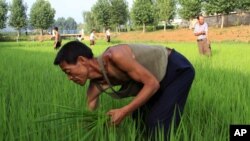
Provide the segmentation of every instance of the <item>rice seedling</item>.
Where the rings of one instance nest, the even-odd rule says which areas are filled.
[[[77,127],[77,129],[80,128],[84,129],[87,131],[89,131],[82,137],[90,139],[92,134],[97,134],[98,130],[97,130],[99,125],[105,129],[110,128],[112,128],[112,124],[110,122],[109,118],[105,113],[96,111],[92,112],[91,111],[74,108],[60,105],[51,105],[51,107],[55,107],[59,110],[57,112],[51,113],[41,117],[35,121],[39,123],[40,124],[46,124],[50,122],[56,122],[59,127],[62,128],[65,126],[67,127],[68,125]]]

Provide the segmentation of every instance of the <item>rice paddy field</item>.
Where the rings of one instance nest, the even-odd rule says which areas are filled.
[[[100,105],[97,111],[93,112],[86,112],[86,90],[87,86],[79,86],[67,80],[66,75],[57,67],[52,64],[57,51],[53,49],[51,40],[44,42],[0,42],[0,140],[5,141],[136,141],[140,141],[147,140],[136,127],[132,119],[128,116],[117,128],[104,122],[108,119],[105,114],[109,109],[122,107],[128,103],[131,99],[115,100],[110,97],[103,94],[100,100]],[[209,58],[199,55],[196,43],[183,42],[179,43],[172,42],[162,43],[162,45],[171,47],[185,55],[192,63],[195,67],[196,73],[195,79],[190,92],[181,123],[177,131],[171,133],[171,141],[225,141],[229,140],[229,128],[230,124],[250,124],[250,109],[249,105],[250,101],[250,44],[237,42],[218,42],[212,43],[212,48],[213,56]],[[95,55],[99,54],[112,44],[107,44],[105,41],[98,41],[96,46],[92,48]],[[157,140],[162,141],[162,133],[159,133]],[[143,42],[147,44],[158,44],[150,42]],[[119,43],[118,41],[113,44]]]

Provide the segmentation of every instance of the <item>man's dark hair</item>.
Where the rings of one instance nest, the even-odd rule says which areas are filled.
[[[54,30],[58,31],[58,27],[54,27]]]
[[[198,15],[197,18],[198,21],[200,17],[204,17],[202,15]]]
[[[91,49],[86,45],[78,41],[71,41],[63,45],[63,46],[57,54],[57,55],[54,61],[54,65],[58,65],[62,62],[65,61],[70,64],[76,64],[78,57],[81,56],[85,57],[89,59],[93,58],[93,54]]]

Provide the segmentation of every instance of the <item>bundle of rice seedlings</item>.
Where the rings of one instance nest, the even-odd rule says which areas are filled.
[[[68,126],[72,126],[72,125],[78,128],[83,128],[86,132],[81,140],[84,140],[92,135],[97,133],[99,129],[97,128],[99,127],[103,127],[102,131],[107,130],[110,126],[109,118],[104,112],[96,111],[92,111],[81,109],[74,108],[65,106],[57,105],[52,105],[55,106],[57,109],[58,107],[58,112],[51,113],[40,118],[35,121],[39,123],[57,122],[58,127],[63,128],[61,127]]]

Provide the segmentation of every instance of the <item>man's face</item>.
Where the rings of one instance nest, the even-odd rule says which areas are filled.
[[[69,64],[65,61],[64,61],[60,63],[60,69],[61,67],[62,71],[64,71],[67,76],[69,80],[71,80],[76,83],[80,85],[84,85],[86,82],[88,75],[88,69],[84,62],[83,61],[78,59],[76,63],[77,64]]]
[[[204,17],[200,16],[198,21],[200,25],[204,24]]]

